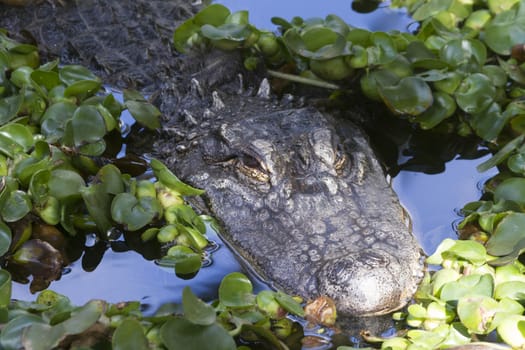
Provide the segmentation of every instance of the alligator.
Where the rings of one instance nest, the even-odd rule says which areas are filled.
[[[423,275],[422,252],[407,223],[408,219],[389,183],[363,131],[347,117],[359,112],[334,113],[313,105],[309,100],[286,95],[281,98],[272,97],[264,72],[243,73],[239,55],[213,52],[176,55],[170,45],[173,29],[198,9],[189,1],[137,0],[75,0],[57,4],[42,2],[15,8],[0,5],[0,25],[21,37],[35,42],[46,59],[59,58],[65,63],[80,63],[90,66],[110,84],[120,87],[133,86],[155,95],[164,116],[162,128],[153,143],[152,152],[161,159],[183,180],[206,191],[202,201],[194,204],[201,210],[215,217],[222,226],[221,237],[251,271],[277,289],[308,298],[324,295],[333,298],[340,314],[356,316],[382,315],[403,307],[410,299]]]

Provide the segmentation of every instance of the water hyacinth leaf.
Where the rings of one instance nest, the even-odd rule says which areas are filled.
[[[480,164],[476,168],[478,172],[484,172],[493,167],[496,166],[502,162],[522,143],[525,138],[525,135],[520,135],[506,144],[494,155],[486,161]]]
[[[126,229],[130,231],[135,231],[142,228],[151,222],[154,218],[159,216],[162,210],[161,206],[156,198],[149,197],[145,197],[138,199],[130,193],[120,193],[116,195],[111,204],[111,217],[117,222],[125,226]]]
[[[525,345],[525,316],[517,315],[510,315],[500,323],[497,328],[497,333],[505,343],[511,346],[516,349],[523,348]]]
[[[224,277],[219,287],[219,299],[220,303],[227,307],[240,308],[252,306],[255,302],[255,297],[253,294],[253,287],[249,279],[244,274],[237,272],[233,272]]]
[[[34,146],[34,140],[33,135],[29,128],[21,124],[15,123],[10,123],[0,127],[0,134],[12,140],[12,142],[20,146],[23,151],[26,152]]]
[[[64,91],[64,96],[67,97],[76,96],[80,96],[83,98],[90,96],[96,93],[101,88],[102,84],[100,80],[84,80],[80,81],[77,81],[69,85]]]
[[[499,307],[499,303],[495,300],[487,296],[470,296],[459,299],[457,309],[458,315],[463,325],[464,325],[468,328],[470,332],[477,334],[486,334],[491,332],[495,327],[492,323],[493,318]]]
[[[25,216],[31,211],[32,207],[31,199],[29,195],[25,192],[20,190],[16,190],[10,192],[4,200],[0,209],[0,214],[2,218],[5,222],[15,222],[21,219]]]
[[[252,32],[247,24],[230,23],[226,23],[219,26],[205,25],[201,26],[201,32],[203,36],[211,40],[227,40],[235,42],[240,42],[245,40],[249,37]]]
[[[475,73],[466,77],[461,83],[455,93],[456,101],[459,107],[467,113],[479,113],[488,108],[492,103],[496,90],[491,80],[486,75],[479,73]]]
[[[70,86],[77,82],[82,81],[100,81],[100,79],[90,71],[90,70],[83,66],[77,65],[67,65],[59,69],[59,77],[60,81],[64,83],[66,86]]]
[[[400,114],[406,114],[414,116],[422,113],[432,105],[433,101],[433,97],[431,89],[423,79],[416,77],[404,77],[397,85],[385,86],[379,85],[379,92],[386,105],[394,112]]]
[[[208,349],[212,343],[214,350],[233,350],[237,349],[235,342],[231,335],[222,327],[216,324],[206,326],[196,325],[185,319],[181,318],[174,318],[165,323],[160,330],[160,335],[163,343],[168,349],[173,350],[202,349]]]
[[[493,102],[484,110],[478,113],[472,114],[470,122],[471,126],[475,130],[476,134],[485,140],[490,141],[494,141],[505,125],[507,120],[506,116],[501,113],[501,108],[499,103]]]
[[[11,244],[12,236],[11,230],[4,222],[0,221],[0,256],[2,256],[8,251]],[[4,305],[3,304],[2,305],[0,301],[0,306]],[[5,270],[0,270],[0,271],[4,271]],[[1,287],[0,285],[0,289],[1,291]]]
[[[448,10],[452,3],[452,0],[432,0],[422,4],[412,15],[413,19],[417,21],[422,21],[428,18],[434,17],[436,15],[441,12]]]
[[[226,19],[230,14],[230,10],[224,6],[219,4],[211,4],[203,9],[192,18],[189,19],[174,30],[173,40],[174,46],[178,52],[184,52],[187,43],[190,38],[199,32],[201,27],[206,24],[217,26],[225,23]]]
[[[511,200],[521,205],[525,205],[525,178],[516,177],[506,179],[498,186],[496,188],[494,192],[494,201],[505,200]]]
[[[495,256],[502,256],[507,255],[513,252],[516,246],[521,240],[525,238],[525,232],[520,228],[525,227],[525,213],[511,213],[501,220],[495,231],[486,244],[486,248],[488,253]]]
[[[275,292],[275,300],[280,304],[282,308],[291,313],[295,315],[300,317],[304,317],[304,310],[300,303],[298,302],[290,296],[286,294],[281,292],[277,292],[276,294]]]
[[[80,198],[80,189],[86,186],[84,179],[76,172],[71,170],[63,169],[56,169],[51,172],[51,177],[48,183],[49,191],[50,195],[54,196],[60,201],[68,199],[75,199]]]
[[[484,35],[484,41],[490,49],[501,55],[509,55],[511,49],[514,45],[523,43],[523,39],[525,36],[525,19],[523,15],[523,4],[514,8],[498,14],[485,26]]]
[[[99,232],[105,234],[114,226],[110,216],[111,204],[111,196],[106,192],[105,187],[101,184],[94,184],[82,188],[80,192],[87,210],[95,222]]]
[[[175,271],[178,276],[187,276],[192,275],[198,272],[202,265],[201,256],[188,247],[182,246],[177,245],[170,248],[167,254],[167,259],[173,264]]]
[[[163,163],[156,159],[151,159],[150,165],[156,178],[163,184],[167,187],[185,196],[201,195],[205,191],[197,189],[184,183],[175,176]]]
[[[41,169],[43,170],[36,171],[31,178],[29,186],[29,190],[31,194],[33,202],[37,205],[44,203],[49,195],[48,183],[51,177],[51,171],[47,169]]]
[[[118,167],[112,164],[108,164],[99,169],[97,176],[98,180],[103,184],[104,189],[107,193],[115,195],[119,193],[124,192],[125,187],[122,179],[122,175]]]
[[[242,331],[252,332],[256,334],[259,338],[264,340],[271,345],[271,348],[277,350],[285,350],[287,349],[274,333],[267,328],[263,326],[258,325],[254,325],[247,323],[242,325]],[[279,320],[275,323],[278,324]]]
[[[66,128],[71,127],[72,131],[74,145],[77,147],[87,144],[97,142],[103,138],[107,132],[104,119],[95,106],[85,105],[80,105],[75,111],[72,117],[71,122],[66,124]]]
[[[70,102],[57,102],[48,107],[41,119],[41,132],[46,138],[49,143],[53,143],[61,139],[63,135],[66,122],[72,118],[77,106]]]
[[[14,158],[18,153],[22,153],[23,151],[23,147],[12,140],[11,138],[4,135],[0,134],[0,153],[2,153],[7,156],[11,158]]]
[[[485,248],[482,244],[476,241],[472,240],[458,240],[446,250],[441,253],[442,257],[446,259],[456,260],[458,259],[465,260],[477,265],[481,265],[487,261],[487,256]]]
[[[159,118],[161,113],[155,106],[148,102],[139,94],[135,91],[128,90],[124,90],[124,104],[134,119],[142,125],[152,130],[160,128],[160,123]]]
[[[521,301],[525,301],[525,282],[521,281],[509,281],[500,284],[496,286],[494,293],[494,298],[498,300],[505,298],[508,298],[514,300]]]
[[[416,117],[416,120],[420,125],[422,129],[430,129],[434,127],[440,123],[454,114],[456,110],[456,104],[454,99],[448,94],[438,91],[433,93],[433,98],[434,102],[432,104],[428,109]]]
[[[134,319],[125,319],[115,330],[112,337],[112,350],[146,350],[151,348],[148,345],[148,341],[144,333],[143,327],[139,321]]]
[[[481,66],[485,63],[487,56],[486,47],[480,41],[471,39],[455,39],[457,40],[452,40],[442,47],[440,54],[440,58],[451,66],[456,67],[464,66],[468,67],[472,66],[476,67]],[[468,68],[467,71],[475,68]]]
[[[188,285],[183,289],[182,300],[184,314],[185,318],[194,324],[206,326],[214,323],[216,319],[216,313],[214,308],[210,305],[204,302],[195,296]]]
[[[21,278],[26,281],[31,274],[33,277],[30,286],[30,291],[33,293],[47,288],[52,281],[60,279],[62,273],[63,259],[61,253],[48,243],[39,239],[30,239],[22,244],[9,259],[10,270],[14,277]]]
[[[494,284],[492,276],[488,274],[482,275],[475,274],[462,277],[456,281],[448,282],[441,287],[440,299],[446,301],[451,301],[458,300],[465,296],[474,295],[491,297],[493,292]]]
[[[31,78],[35,84],[45,87],[47,91],[49,91],[56,86],[60,84],[60,81],[58,73],[54,71],[44,70],[38,69],[31,72]]]
[[[41,323],[44,324],[45,322],[40,316],[29,313],[25,314],[22,314],[14,318],[7,323],[0,334],[0,344],[3,349],[19,349],[23,348],[22,341],[22,336],[25,330],[32,325]]]

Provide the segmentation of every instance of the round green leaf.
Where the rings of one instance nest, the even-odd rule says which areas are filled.
[[[433,97],[434,101],[431,106],[431,107],[419,115],[418,115],[416,119],[417,121],[423,129],[430,129],[434,127],[440,123],[445,119],[453,115],[456,110],[456,104],[454,99],[448,94],[438,91],[433,93]]]
[[[7,307],[11,303],[12,291],[12,282],[10,273],[6,270],[2,269],[0,271],[0,307]],[[4,331],[3,329],[2,334]]]
[[[219,288],[219,301],[224,305],[228,307],[241,308],[252,306],[255,302],[255,298],[253,294],[253,287],[249,279],[244,274],[237,272],[233,272],[224,277]]]
[[[188,285],[183,289],[182,300],[184,315],[186,319],[194,324],[206,326],[207,325],[211,325],[215,322],[216,318],[216,313],[214,308],[210,305],[204,302],[195,296]]]
[[[53,143],[61,139],[63,135],[66,122],[71,119],[77,107],[75,104],[68,102],[58,102],[51,105],[46,111],[42,117],[41,132],[46,138],[49,143]]]
[[[31,79],[37,84],[46,88],[48,91],[60,84],[60,80],[57,72],[38,69],[31,73]]]
[[[70,198],[80,198],[80,190],[86,185],[84,179],[76,172],[71,170],[63,169],[57,169],[52,171],[50,179],[48,183],[49,191],[50,195],[55,197],[59,200],[64,200]]]
[[[486,75],[479,73],[474,73],[464,79],[458,88],[455,93],[456,101],[459,107],[467,113],[478,113],[488,108],[493,101],[496,90],[491,80]]]
[[[162,207],[156,198],[149,197],[145,197],[138,199],[130,193],[119,193],[113,200],[111,206],[111,213],[113,220],[125,226],[128,231],[135,231],[141,229],[152,221],[155,217],[159,216]]]
[[[230,334],[223,328],[217,324],[213,324],[206,326],[196,325],[185,319],[180,318],[176,318],[170,320],[163,325],[160,331],[161,339],[169,350],[208,349],[212,343],[214,350],[234,350],[237,348],[235,342]]]
[[[10,123],[0,127],[0,134],[5,136],[10,139],[15,143],[21,146],[22,150],[26,152],[34,146],[34,140],[33,135],[29,128],[21,124],[15,123]]]
[[[77,81],[69,85],[64,91],[64,97],[79,96],[90,96],[97,92],[101,87],[102,83],[98,80],[80,80],[82,81]]]
[[[525,19],[521,10],[522,5],[507,11],[502,12],[494,17],[485,27],[484,34],[484,41],[490,49],[501,55],[509,55],[513,46],[517,44],[522,44],[525,36]]]
[[[61,82],[68,86],[80,81],[99,81],[100,79],[90,71],[90,70],[83,66],[77,65],[67,65],[59,69],[59,78]]]
[[[432,91],[426,82],[422,78],[409,76],[402,79],[398,84],[389,86],[379,86],[379,92],[386,105],[393,111],[400,114],[407,114],[415,116],[422,113],[432,105],[433,101]]]
[[[87,105],[82,105],[76,109],[71,119],[71,123],[66,125],[66,128],[71,126],[73,135],[74,145],[77,147],[81,146],[87,143],[94,143],[99,141],[106,135],[106,126],[105,121],[95,106]]]
[[[201,256],[193,251],[193,250],[185,246],[176,245],[170,248],[166,257],[173,263],[175,271],[178,276],[192,275],[198,272],[202,265]]]
[[[144,330],[140,322],[134,319],[125,319],[115,330],[113,334],[112,341],[112,350],[145,350],[150,349],[148,345],[148,341],[144,334]]]
[[[5,222],[13,222],[17,221],[21,219],[31,211],[32,207],[30,196],[25,192],[20,190],[16,190],[9,193],[7,197],[0,210],[0,214]]]
[[[0,256],[3,256],[8,250],[11,244],[12,236],[11,230],[10,229],[4,222],[0,221]]]
[[[466,326],[472,333],[479,334],[486,334],[493,330],[494,328],[491,321],[498,310],[498,302],[490,297],[484,296],[470,296],[462,298],[458,301],[457,312],[462,324]]]
[[[486,247],[488,253],[495,256],[503,256],[512,253],[518,243],[525,238],[525,232],[522,227],[525,227],[525,213],[520,213],[512,212],[502,219],[495,231],[487,242]]]
[[[7,323],[0,334],[0,343],[4,349],[21,349],[23,348],[21,340],[22,340],[22,335],[25,330],[32,325],[38,323],[46,323],[40,316],[28,313],[26,314],[22,314],[14,318]]]
[[[445,301],[453,301],[469,295],[478,295],[490,297],[493,293],[494,283],[492,276],[488,274],[482,275],[475,274],[464,276],[457,280],[445,283],[441,289],[440,298]]]

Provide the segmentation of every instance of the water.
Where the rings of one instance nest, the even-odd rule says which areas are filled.
[[[80,261],[74,262],[60,281],[53,282],[50,288],[71,298],[74,304],[83,304],[91,299],[103,299],[113,302],[136,300],[143,302],[145,312],[152,312],[165,302],[180,302],[183,287],[189,284],[195,293],[205,300],[215,299],[217,288],[223,276],[231,272],[242,270],[232,254],[224,247],[213,254],[213,263],[211,267],[203,268],[193,280],[183,280],[177,277],[171,269],[160,267],[133,251],[122,253],[107,249],[101,263],[93,272],[87,272],[82,269]],[[399,196],[402,203],[411,214],[414,231],[426,253],[432,253],[440,242],[447,237],[456,237],[452,224],[459,219],[455,211],[469,201],[477,200],[480,195],[478,184],[494,174],[493,173],[479,174],[474,168],[485,159],[462,160],[457,158],[447,163],[445,172],[434,175],[428,175],[420,172],[402,171],[393,180],[393,186]],[[334,12],[353,25],[373,30],[405,29],[412,22],[402,11],[394,11],[384,7],[380,10],[367,16],[351,13],[349,1],[334,1],[330,2],[312,1],[305,6],[305,0],[294,0],[278,1],[272,0],[258,1],[225,0],[219,1],[233,10],[248,9],[251,14],[251,21],[258,26],[270,29],[275,28],[270,22],[270,17],[277,15],[287,19],[297,15],[304,17],[321,17]],[[29,295],[28,286],[14,283],[13,288],[13,297],[25,300],[33,300],[35,296]],[[209,232],[213,241],[220,242],[213,232]]]

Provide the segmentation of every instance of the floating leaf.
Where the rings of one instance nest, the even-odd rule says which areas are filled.
[[[48,107],[46,111],[42,117],[41,132],[46,138],[49,143],[53,143],[61,139],[63,135],[66,122],[72,118],[77,106],[70,102],[58,102]]]
[[[495,88],[491,80],[486,75],[479,73],[475,73],[466,77],[455,92],[456,102],[461,109],[468,113],[479,113],[488,108],[492,104],[495,93]]]
[[[59,77],[60,81],[64,83],[66,86],[70,86],[80,81],[100,81],[100,79],[90,71],[90,70],[83,66],[77,65],[66,65],[59,69]]]
[[[211,325],[215,322],[216,318],[216,313],[214,308],[210,305],[204,302],[195,296],[191,291],[190,287],[186,286],[183,290],[182,298],[182,302],[184,311],[184,315],[186,319],[194,324],[206,326],[207,325]]]
[[[182,195],[189,196],[196,195],[200,195],[204,193],[204,191],[190,186],[184,183],[177,178],[163,163],[156,159],[151,159],[150,165],[157,179],[163,184],[173,190],[176,191]]]
[[[192,249],[185,246],[176,245],[170,248],[165,259],[166,259],[173,264],[176,274],[181,277],[190,276],[198,272],[202,265],[201,256],[193,251]]]
[[[4,222],[0,221],[0,256],[3,256],[8,250],[11,244],[12,237],[11,230]],[[0,306],[3,306],[2,305],[0,301]],[[1,286],[0,289],[1,291]]]
[[[161,113],[157,108],[150,103],[145,100],[142,96],[135,91],[128,90],[124,90],[124,104],[131,114],[136,121],[143,125],[152,130],[157,129],[160,127],[159,117]]]
[[[521,228],[525,227],[525,214],[513,212],[503,218],[496,228],[495,231],[486,244],[487,252],[492,255],[497,256],[503,256],[512,253],[518,243],[525,238],[525,231]]]
[[[0,209],[0,214],[3,221],[8,222],[15,222],[21,219],[25,216],[31,211],[32,207],[30,196],[25,192],[20,190],[16,190],[10,192],[5,198]]]
[[[459,299],[457,309],[458,315],[463,325],[464,325],[472,332],[478,334],[486,334],[490,332],[495,328],[492,322],[495,314],[498,310],[499,305],[497,301],[487,296],[470,296]]]
[[[219,301],[224,305],[230,307],[239,308],[248,307],[254,305],[255,299],[253,292],[253,287],[249,279],[244,274],[237,272],[233,272],[224,277],[219,288]]]
[[[35,324],[39,324],[40,323],[44,324],[45,322],[40,316],[29,313],[25,314],[22,314],[14,318],[7,323],[0,334],[0,343],[3,349],[23,349],[22,340],[22,335],[27,328]]]
[[[475,274],[462,277],[456,281],[449,282],[443,285],[441,289],[440,296],[441,300],[448,301],[452,301],[460,299],[466,296],[474,295],[491,297],[493,292],[494,284],[492,276],[488,274],[482,275]]]
[[[148,345],[148,341],[144,333],[143,327],[139,321],[132,319],[125,319],[115,330],[113,334],[112,341],[112,350],[146,350],[151,348]]]
[[[162,209],[160,204],[156,198],[146,197],[138,199],[130,193],[120,193],[116,195],[111,204],[111,217],[117,222],[125,226],[128,231],[135,231],[141,229],[152,221],[156,217],[160,214]]]
[[[161,327],[160,332],[161,338],[164,344],[171,350],[206,349],[213,343],[213,350],[237,350],[235,342],[230,334],[223,328],[216,324],[206,326],[196,325],[185,319],[180,318],[176,318],[168,321]]]
[[[432,105],[433,101],[433,97],[431,89],[423,79],[416,77],[404,77],[398,84],[390,86],[379,86],[379,91],[385,103],[390,109],[396,113],[413,115],[414,116],[422,113]]]
[[[188,41],[191,37],[197,34],[202,26],[206,24],[218,26],[226,22],[226,18],[230,15],[230,11],[225,6],[218,4],[213,4],[204,8],[193,17],[189,19],[174,30],[173,41],[176,50],[180,52],[184,52]]]
[[[517,44],[522,44],[525,36],[525,19],[523,15],[523,5],[519,5],[509,10],[501,12],[497,15],[485,26],[484,35],[484,41],[490,49],[501,55],[510,55],[510,51],[513,46]]]
[[[80,198],[80,190],[85,186],[85,182],[83,178],[76,172],[71,170],[63,169],[56,169],[51,172],[51,177],[48,183],[49,191],[50,195],[54,196],[59,200],[73,199]]]

